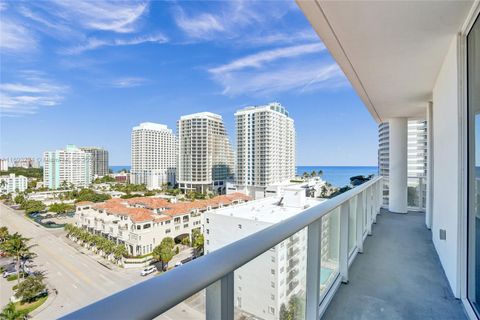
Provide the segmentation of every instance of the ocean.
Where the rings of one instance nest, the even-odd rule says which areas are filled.
[[[339,187],[344,186],[350,183],[349,178],[353,176],[359,175],[363,175],[378,174],[378,166],[297,166],[297,175],[301,175],[305,172],[309,172],[323,170],[323,179],[335,186]],[[121,166],[110,166],[110,168],[113,172],[117,172],[123,169],[130,170],[131,166],[127,165]]]

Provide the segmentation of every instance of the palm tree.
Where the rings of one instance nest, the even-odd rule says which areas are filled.
[[[116,245],[113,252],[114,256],[114,258],[117,262],[123,257],[121,256],[125,256],[127,253],[126,247],[122,244],[118,244],[120,245]]]
[[[17,320],[24,319],[27,314],[23,312],[16,310],[15,305],[14,303],[10,302],[5,307],[0,314],[0,320]]]
[[[19,233],[15,233],[9,237],[7,241],[5,241],[2,245],[3,250],[9,255],[14,257],[18,260],[16,261],[18,275],[17,278],[17,285],[19,284],[21,275],[20,270],[20,263],[22,258],[32,256],[31,248],[35,245],[28,245],[28,242],[30,239],[22,237]]]

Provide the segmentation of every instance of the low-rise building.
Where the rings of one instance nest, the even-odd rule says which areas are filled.
[[[122,199],[114,198],[102,203],[82,202],[77,203],[75,218],[77,226],[87,229],[91,233],[103,236],[120,244],[125,244],[129,254],[134,256],[150,254],[156,246],[160,244],[163,238],[170,237],[179,240],[186,236],[190,237],[194,228],[202,231],[203,217],[204,213],[215,209],[233,205],[250,200],[250,198],[242,194],[218,196],[207,200],[198,200],[191,202],[179,202],[173,203],[165,199],[152,197],[140,197],[128,199]]]
[[[10,175],[0,176],[0,193],[2,194],[15,193],[22,192],[26,190],[28,186],[28,180],[26,177],[19,175],[21,176],[17,176],[14,174],[8,174]]]

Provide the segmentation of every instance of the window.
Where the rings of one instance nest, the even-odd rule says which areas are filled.
[[[468,157],[469,161],[468,174],[468,196],[467,253],[467,297],[474,309],[476,309],[477,315],[480,314],[480,207],[480,150],[478,150],[480,146],[480,89],[480,46],[480,19],[478,16],[475,22],[467,37],[467,94],[468,116]]]
[[[271,274],[274,275],[275,275],[275,270],[273,269],[271,269]]]
[[[275,308],[274,308],[270,306],[268,308],[268,312],[273,315],[275,314]]]
[[[271,298],[270,296],[271,300],[275,300],[275,295],[273,294],[271,294]]]
[[[238,228],[241,229],[242,229],[242,225],[240,224],[238,224]]]

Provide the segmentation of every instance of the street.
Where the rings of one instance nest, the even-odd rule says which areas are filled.
[[[124,269],[116,268],[112,270],[101,264],[91,257],[78,251],[68,244],[63,230],[47,230],[24,217],[22,213],[0,204],[0,225],[8,227],[11,233],[18,232],[24,236],[32,239],[29,243],[37,245],[31,250],[37,254],[33,264],[35,270],[44,271],[49,289],[57,289],[58,295],[52,294],[44,305],[32,313],[35,319],[54,319],[135,284],[150,278],[151,276],[141,277],[139,269]],[[198,296],[189,299],[188,303],[182,303],[161,316],[157,319],[204,319],[204,294],[198,294]],[[11,295],[10,285],[2,278],[0,282],[1,288],[0,303],[2,308],[8,301],[7,295]]]

